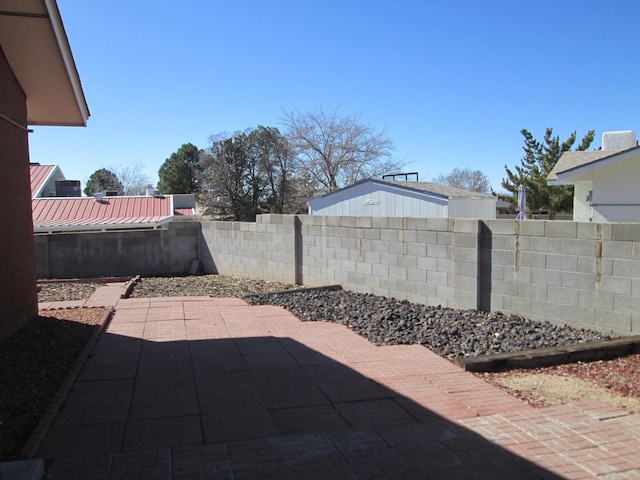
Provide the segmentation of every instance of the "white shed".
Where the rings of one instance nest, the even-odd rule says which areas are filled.
[[[426,182],[399,181],[368,179],[344,188],[307,201],[310,215],[349,216],[372,216],[450,218],[474,218],[495,219],[497,197]]]

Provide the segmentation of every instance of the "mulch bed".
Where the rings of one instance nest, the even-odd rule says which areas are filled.
[[[61,385],[75,364],[78,357],[109,310],[101,308],[80,308],[76,309],[46,310],[40,312],[39,316],[0,345],[0,392],[0,461],[4,461],[17,459],[21,450],[27,441]]]

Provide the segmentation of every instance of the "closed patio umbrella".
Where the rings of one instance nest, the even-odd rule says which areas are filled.
[[[516,218],[518,220],[527,220],[526,207],[526,194],[524,184],[520,184],[518,190],[518,202],[519,212]]]

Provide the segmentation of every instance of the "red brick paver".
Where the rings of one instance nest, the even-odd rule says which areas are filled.
[[[51,461],[50,479],[113,478],[532,478],[640,478],[640,417],[594,402],[534,409],[420,346],[374,346],[341,325],[322,322],[301,322],[278,306],[249,306],[239,299],[175,298],[117,300],[114,288],[94,296],[94,303],[111,301],[117,312],[95,347],[36,454]]]

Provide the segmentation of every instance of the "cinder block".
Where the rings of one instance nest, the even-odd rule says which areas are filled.
[[[478,266],[477,262],[468,262],[454,261],[454,274],[469,277],[478,278]]]
[[[519,314],[520,315],[527,316],[531,311],[531,299],[517,296],[504,296],[504,302],[503,307],[506,312]]]
[[[427,273],[425,270],[412,268],[407,268],[407,279],[410,281],[425,283],[427,280]]]
[[[577,222],[569,221],[559,221],[555,220],[553,221],[544,221],[545,227],[545,236],[550,237],[571,238],[577,238]]]
[[[448,274],[444,272],[432,271],[427,271],[427,284],[432,285],[447,285],[448,278]]]
[[[342,263],[342,271],[347,272],[356,272],[356,262],[348,260],[343,260]]]
[[[477,308],[477,296],[475,292],[469,291],[456,291],[454,298],[450,300],[449,306],[452,308],[463,309],[473,309]]]
[[[578,306],[579,300],[579,292],[576,290],[560,287],[549,289],[547,294],[549,301],[558,304]]]
[[[416,242],[418,242],[426,244],[437,244],[437,232],[435,231],[417,231],[416,238]]]
[[[589,257],[590,256],[578,256],[577,273],[586,273],[591,274],[595,276],[598,269],[597,264],[599,260],[593,256]]]
[[[562,238],[550,238],[544,237],[540,238],[538,237],[534,239],[533,238],[530,246],[531,250],[535,252],[552,253],[558,253],[562,252]]]
[[[592,291],[587,290],[579,291],[579,306],[586,308],[592,308],[596,310],[608,310],[613,311],[614,305],[614,294],[607,292]]]
[[[356,217],[356,226],[359,228],[371,228],[372,226],[372,218],[374,217],[368,216],[358,216],[360,217]]]
[[[428,223],[427,218],[411,217],[406,219],[406,228],[418,231],[428,230]]]
[[[448,258],[438,258],[437,261],[437,270],[443,272],[447,272],[445,273],[452,274],[453,272],[453,260],[452,260]]]
[[[575,255],[596,256],[597,250],[597,245],[595,240],[585,239],[575,239],[572,238],[568,239],[563,239],[562,246],[562,253],[571,255]]]
[[[425,244],[419,243],[407,243],[406,248],[407,254],[417,256],[426,256],[427,248]]]
[[[451,231],[452,219],[444,218],[426,218],[427,222],[426,229],[431,231],[444,232]]]
[[[362,238],[368,239],[371,240],[380,240],[381,236],[381,230],[377,228],[369,228],[371,229],[366,229],[362,231]]]
[[[467,277],[459,275],[452,275],[449,277],[452,284],[451,286],[455,288],[458,294],[464,291],[476,293],[477,291],[477,278],[473,277]]]
[[[453,245],[457,247],[478,248],[479,243],[478,240],[478,236],[474,234],[464,233],[457,233],[453,235]]]
[[[609,310],[595,310],[594,315],[595,319],[593,324],[607,330],[612,333],[623,334],[636,334],[634,328],[633,315],[628,313],[622,313]]]
[[[613,275],[619,277],[640,278],[640,260],[625,260],[613,259]]]
[[[583,308],[578,306],[560,305],[560,312],[561,315],[559,320],[563,322],[569,323],[575,326],[581,326],[588,327],[595,324],[595,314],[593,309],[587,308]]]
[[[602,243],[602,255],[610,258],[619,259],[625,259],[632,260],[634,257],[634,247],[633,242],[607,241]]]
[[[418,290],[416,281],[404,280],[398,280],[398,291],[403,293],[402,298],[407,299],[409,294],[416,294]]]
[[[511,236],[515,235],[516,221],[511,219],[507,220],[491,220],[483,221],[488,228],[493,236],[497,236],[506,235]]]
[[[520,283],[518,286],[519,296],[529,298],[533,300],[538,300],[543,301],[548,299],[547,292],[547,286],[538,284],[526,283]]]
[[[635,242],[640,241],[640,223],[616,223],[612,225],[612,239],[615,241],[631,242]]]
[[[416,268],[428,271],[433,271],[437,270],[437,258],[424,256],[425,257],[418,257],[416,261]]]
[[[437,244],[440,245],[453,245],[453,234],[450,232],[440,232],[440,230],[437,234]]]
[[[450,258],[452,253],[452,247],[445,245],[427,245],[427,255],[431,257],[438,258]]]
[[[627,295],[614,295],[614,311],[620,313],[626,313],[631,315],[640,313],[640,297],[635,297]]]
[[[356,265],[357,272],[364,275],[371,276],[372,272],[372,265],[368,263],[362,262],[357,262]]]
[[[389,217],[389,229],[394,230],[402,230],[406,229],[406,218],[404,217]]]
[[[389,268],[389,277],[398,280],[406,280],[407,276],[407,270],[405,267],[395,266],[390,265]]]
[[[471,262],[476,263],[478,259],[478,250],[475,248],[453,247],[453,256],[456,261]]]
[[[602,292],[606,292],[615,293],[622,295],[631,295],[631,279],[623,277],[614,277],[607,275],[603,275],[601,281],[596,283],[596,289]]]
[[[383,229],[388,229],[389,227],[389,217],[377,217],[373,216],[371,220],[371,224],[372,228]]]
[[[371,274],[375,277],[388,277],[389,275],[389,269],[388,265],[374,264],[371,265],[372,269]]]
[[[520,253],[519,260],[520,265],[524,267],[528,267],[538,269],[544,269],[546,265],[546,255],[543,253],[529,252],[523,251],[525,252]]]
[[[476,237],[479,233],[479,225],[478,220],[474,219],[453,218],[452,232],[456,233],[467,234],[471,234]]]
[[[548,269],[566,271],[577,271],[577,256],[573,255],[568,255],[546,253],[546,266]]]
[[[566,288],[581,290],[586,290],[593,291],[595,288],[595,276],[590,274],[585,274],[572,272],[562,271],[562,286]]]
[[[522,236],[526,236],[543,237],[545,234],[545,223],[537,220],[527,220],[525,221],[518,221],[519,229],[519,234]]]
[[[364,285],[365,283],[365,275],[361,274],[362,273],[353,272],[349,271],[351,272],[348,272],[348,284],[351,285]]]

